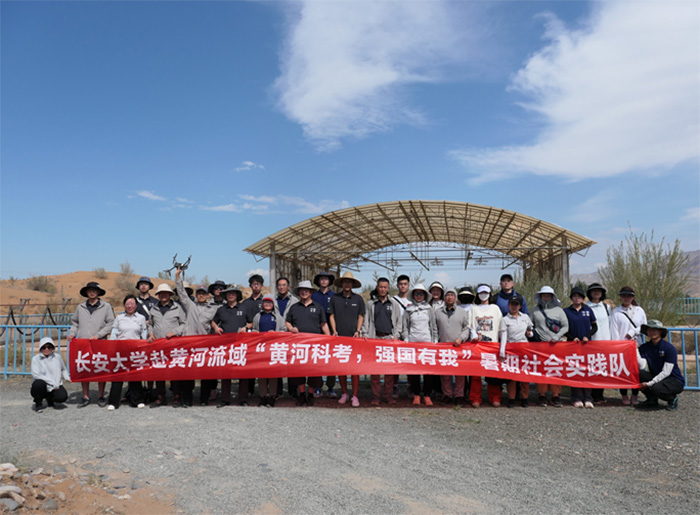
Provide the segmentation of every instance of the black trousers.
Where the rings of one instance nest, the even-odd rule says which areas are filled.
[[[218,380],[214,379],[210,379],[206,380],[201,380],[200,395],[200,403],[208,403],[212,391],[216,389],[218,384]]]
[[[127,399],[132,407],[136,407],[140,403],[145,403],[145,391],[141,382],[128,382],[128,392]],[[108,404],[113,405],[118,408],[120,404],[122,396],[123,382],[113,382],[111,385],[110,392],[108,398]]]
[[[56,403],[63,403],[67,400],[68,396],[67,392],[63,386],[60,386],[50,392],[47,389],[47,383],[42,380],[34,380],[31,386],[31,390],[30,391],[35,403],[40,405],[45,398],[50,406]]]
[[[408,380],[412,394],[415,395],[431,396],[433,391],[437,392],[441,392],[441,385],[440,376],[430,375],[408,375]],[[421,377],[423,377],[422,390],[421,387]]]
[[[193,392],[195,384],[195,380],[179,380],[177,381],[171,381],[171,389],[174,395],[179,399],[181,403],[191,406],[193,401]]]
[[[649,400],[653,400],[659,398],[667,402],[671,402],[677,395],[683,391],[685,385],[674,378],[670,376],[655,384],[649,389],[643,392]],[[647,371],[640,371],[640,382],[648,382],[655,376]]]

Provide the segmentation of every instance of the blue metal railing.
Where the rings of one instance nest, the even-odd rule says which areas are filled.
[[[700,298],[687,297],[677,299],[677,310],[678,314],[683,315],[700,315]]]
[[[698,334],[700,331],[698,328],[668,328],[669,334],[666,340],[672,341],[673,335],[679,333],[681,344],[680,352],[682,355],[682,372],[686,380],[686,390],[700,391],[700,375],[697,373],[700,371],[699,338]],[[694,376],[695,380],[691,384],[691,379],[688,375],[688,367],[689,363],[694,363],[695,369]],[[687,353],[690,349],[690,354]]]
[[[4,367],[3,377],[6,378],[11,375],[31,375],[31,361],[33,356],[38,353],[40,339],[47,336],[51,337],[56,345],[56,349],[67,364],[68,351],[67,335],[71,325],[45,325],[41,326],[24,324],[25,325],[0,325],[0,334],[2,334],[0,350],[4,354],[2,360]]]

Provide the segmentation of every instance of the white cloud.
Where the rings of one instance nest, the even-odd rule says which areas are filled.
[[[387,131],[399,123],[419,124],[424,122],[424,116],[405,99],[405,87],[412,84],[433,83],[443,80],[449,66],[468,58],[471,46],[464,43],[470,31],[463,16],[455,16],[454,8],[463,14],[468,4],[438,1],[422,2],[363,2],[359,8],[354,2],[306,0],[300,3],[300,9],[295,15],[281,60],[282,73],[274,84],[280,110],[289,118],[302,126],[306,138],[319,150],[335,150],[344,138],[361,138],[373,133]]]
[[[257,164],[251,161],[243,161],[240,165],[240,166],[235,168],[235,171],[239,172],[242,171],[246,171],[258,169],[263,170],[266,168],[263,165]]]
[[[687,209],[684,214],[680,219],[680,221],[689,221],[697,223],[700,221],[700,207],[696,207]]]
[[[240,212],[249,211],[270,214],[288,213],[319,214],[349,207],[349,202],[344,200],[340,201],[320,200],[316,202],[311,202],[299,197],[281,195],[273,196],[264,196],[238,195],[245,202],[214,206],[202,206],[202,210],[225,212]]]
[[[258,274],[262,276],[264,278],[266,282],[269,282],[269,270],[260,268],[256,268],[258,269],[253,269],[249,270],[246,274],[246,277],[249,278],[253,275]]]
[[[194,201],[184,198],[180,197],[176,197],[175,200],[180,203],[185,204],[193,204],[194,202]]]
[[[601,192],[571,206],[571,212],[567,215],[566,220],[573,222],[581,222],[582,213],[585,213],[584,217],[587,223],[598,222],[605,220],[616,218],[619,208],[619,203],[616,196],[613,191],[608,190]]]
[[[141,191],[137,191],[136,194],[141,197],[149,200],[158,201],[165,201],[166,199],[167,198],[157,195],[151,191],[147,191],[143,190]]]
[[[468,148],[451,151],[450,155],[465,166],[477,182],[500,179],[524,172],[575,179],[616,175],[631,171],[668,169],[680,163],[698,159],[700,130],[700,14],[696,2],[607,2],[599,4],[585,29],[571,30],[551,15],[546,16],[546,37],[551,42],[531,57],[513,79],[511,88],[531,100],[521,106],[542,118],[545,124],[533,144],[505,146],[498,148]]]
[[[434,273],[434,281],[438,281],[447,289],[453,287],[454,281],[449,273],[443,271]],[[427,283],[432,283],[433,281],[427,281]],[[426,287],[429,287],[429,284],[426,284]]]

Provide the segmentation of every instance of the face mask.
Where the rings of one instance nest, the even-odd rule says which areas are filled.
[[[489,293],[485,292],[483,292],[478,294],[479,299],[483,301],[489,299]]]

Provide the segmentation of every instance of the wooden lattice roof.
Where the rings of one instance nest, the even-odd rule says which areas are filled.
[[[586,249],[597,242],[554,224],[509,210],[470,203],[445,201],[402,200],[347,208],[322,214],[297,223],[262,239],[243,250],[263,258],[271,256],[273,248],[276,256],[296,260],[301,263],[341,265],[362,259],[381,249],[434,242],[450,243],[467,248],[492,249],[512,260],[532,264],[559,255],[566,249],[568,254]]]

